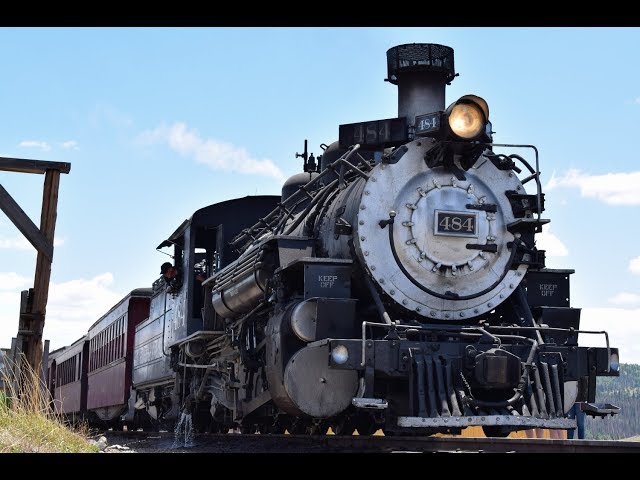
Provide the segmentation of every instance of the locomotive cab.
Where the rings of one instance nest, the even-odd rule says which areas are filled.
[[[180,399],[175,371],[194,360],[187,353],[198,356],[197,349],[209,339],[219,337],[224,330],[224,325],[216,315],[211,305],[211,288],[205,279],[239,256],[229,245],[229,241],[243,230],[252,225],[260,215],[264,215],[277,204],[280,196],[255,196],[235,199],[211,205],[197,211],[180,225],[170,236],[157,247],[172,257],[173,263],[177,268],[179,280],[177,284],[167,285],[163,277],[158,278],[153,284],[148,318],[136,326],[133,365],[133,386],[125,421],[158,428],[162,425],[176,423],[180,407],[184,402]]]
[[[238,253],[229,246],[230,240],[255,221],[257,215],[264,214],[278,202],[279,196],[256,196],[231,200],[212,205],[196,211],[190,219],[184,221],[171,236],[157,247],[158,250],[168,249],[181,276],[181,285],[178,291],[168,293],[174,297],[173,305],[164,309],[164,298],[159,299],[163,304],[163,308],[167,315],[167,335],[171,337],[167,345],[203,330],[210,331],[223,326],[217,321],[210,302],[204,300],[212,295],[207,279],[225,266],[238,258]],[[154,285],[154,290],[162,291],[164,279],[160,278]]]

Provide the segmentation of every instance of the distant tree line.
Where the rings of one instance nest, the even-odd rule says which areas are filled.
[[[602,418],[587,416],[585,424],[585,439],[608,440],[618,440],[640,435],[640,365],[634,364],[620,364],[620,377],[597,377],[596,403],[609,403],[617,406],[621,409],[619,414]]]

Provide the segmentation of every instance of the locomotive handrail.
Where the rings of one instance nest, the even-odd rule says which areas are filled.
[[[309,235],[314,237],[318,234],[317,229],[315,224],[319,215],[322,219],[327,212],[328,209],[339,193],[339,189],[332,188],[322,200],[322,202],[317,204],[316,208],[314,209],[313,213],[309,213],[303,227],[302,234],[305,235]]]
[[[286,207],[296,207],[302,200],[309,200],[301,194],[312,195],[314,199],[328,187],[322,189],[310,192],[309,189],[316,184],[327,175],[335,170],[337,165],[346,164],[349,169],[342,173],[345,175],[350,171],[364,178],[369,178],[369,176],[355,165],[348,162],[347,160],[360,149],[360,144],[355,144],[348,148],[346,152],[339,158],[330,164],[315,177],[311,179],[308,183],[299,187],[300,188],[284,200],[272,211],[249,228],[244,230],[235,238],[229,242],[231,247],[235,248],[238,244],[249,236],[254,239],[263,234],[266,229],[274,230],[274,226],[278,224],[282,220],[281,215],[283,210],[290,219],[294,215]],[[255,237],[250,233],[259,230]],[[275,219],[275,225],[269,222]],[[364,163],[367,163],[365,159],[360,156]],[[259,231],[260,225],[265,225]]]
[[[545,327],[541,327],[509,326],[487,326],[488,329],[530,330],[545,331],[557,331],[574,333],[597,334],[603,334],[605,338],[607,353],[607,357],[610,358],[611,354],[608,332],[604,331],[599,331],[577,330],[573,328]],[[610,365],[608,362],[607,368],[607,372],[610,372]]]
[[[292,223],[284,234],[287,235],[291,233],[307,215],[316,204],[325,199],[337,184],[342,184],[345,174],[344,169],[341,169],[338,179],[333,181],[321,190],[315,192],[315,194],[304,211],[300,213],[297,219]],[[344,162],[359,175],[363,175],[368,179],[368,175],[358,169],[353,165],[347,162],[350,157],[354,153],[361,147],[358,143],[350,148],[347,152],[334,162],[328,165],[325,171],[320,173],[320,175],[303,186],[300,189],[308,187],[313,182],[317,180],[328,172],[335,170],[335,166]],[[291,198],[298,194],[300,190],[288,197]]]
[[[209,369],[214,368],[218,366],[218,362],[214,362],[213,364],[205,365],[196,364],[183,362],[176,363],[180,366],[199,369]]]
[[[531,177],[535,178],[536,181],[537,191],[536,195],[537,199],[537,216],[539,221],[541,215],[541,191],[542,189],[540,181],[539,158],[539,153],[537,148],[533,145],[521,144],[523,145],[515,144],[507,144],[491,143],[487,143],[484,145],[493,146],[515,148],[530,148],[534,150],[535,156],[535,172],[532,172],[532,176],[525,179],[527,181],[531,180]],[[527,161],[518,155],[513,155],[517,158],[527,166],[528,166],[531,172],[531,168]]]
[[[190,335],[171,344],[169,346],[177,346],[181,347],[190,342],[196,340],[204,339],[206,337],[213,337],[218,338],[220,335],[226,333],[222,330],[198,330]]]
[[[358,162],[358,165],[362,163],[362,165],[366,167],[367,171],[371,171],[373,167],[372,167],[366,159],[359,154],[361,153],[357,153],[357,155],[360,159],[360,162]]]
[[[445,325],[430,326],[418,325],[412,325],[402,324],[397,321],[390,324],[374,322],[362,321],[362,356],[361,367],[365,367],[366,326],[373,326],[384,327],[388,329],[395,328],[412,329],[426,331],[433,331],[440,332],[445,331],[451,334],[457,333],[463,335],[485,335],[493,339],[499,347],[502,343],[500,338],[515,337],[504,335],[493,335],[481,327]],[[518,337],[522,339],[529,341],[526,337]]]
[[[335,187],[339,183],[339,179],[336,179],[317,193],[314,197],[309,203],[303,212],[301,212],[298,216],[284,233],[284,235],[289,235],[301,222],[301,221],[307,217],[307,215],[315,205],[324,200]]]
[[[344,175],[352,171],[368,179],[368,175],[360,170],[354,165],[346,161],[360,148],[359,144],[356,144],[347,152],[341,157],[327,166],[326,170],[317,177],[301,187],[306,193],[306,187],[329,171],[335,171],[335,166],[339,164],[345,163],[349,168],[346,173],[341,167],[339,178],[333,181],[322,189],[317,191],[303,212],[301,212],[284,233],[286,235],[290,234],[307,216],[314,206],[323,202],[337,184],[341,185],[345,182]],[[298,194],[300,190],[289,197],[291,198]]]

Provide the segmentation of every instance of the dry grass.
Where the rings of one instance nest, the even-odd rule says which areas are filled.
[[[5,388],[5,392],[0,391],[0,453],[70,453],[97,452],[98,448],[91,445],[86,437],[87,431],[86,427],[73,430],[66,427],[61,417],[53,413],[50,407],[48,393],[37,374],[23,361],[24,366],[20,375],[22,388],[19,396],[14,385],[12,375],[7,373],[11,369],[7,368],[2,372]]]

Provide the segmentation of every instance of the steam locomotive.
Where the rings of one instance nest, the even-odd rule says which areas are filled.
[[[198,210],[157,247],[168,249],[181,273],[180,284],[168,285],[161,277],[148,289],[136,289],[94,324],[85,337],[50,359],[49,384],[66,413],[83,412],[114,427],[170,428],[187,414],[198,431],[217,432],[239,427],[242,432],[325,434],[330,426],[336,434],[371,434],[381,427],[386,435],[457,433],[468,426],[481,426],[487,435],[498,436],[528,428],[571,429],[577,424],[566,416],[575,402],[586,402],[588,413],[603,416],[613,412],[595,403],[596,376],[618,376],[618,350],[608,345],[598,348],[578,347],[580,311],[569,304],[569,277],[573,270],[545,269],[545,252],[536,248],[536,237],[546,222],[537,148],[527,145],[494,144],[488,104],[480,97],[467,94],[445,108],[445,86],[455,78],[453,49],[437,44],[403,44],[387,50],[388,82],[398,87],[398,117],[340,125],[338,142],[321,145],[323,155],[295,154],[303,159],[303,171],[286,180],[280,196],[258,196],[233,199]],[[528,151],[536,163],[517,153],[495,153],[497,147]]]

